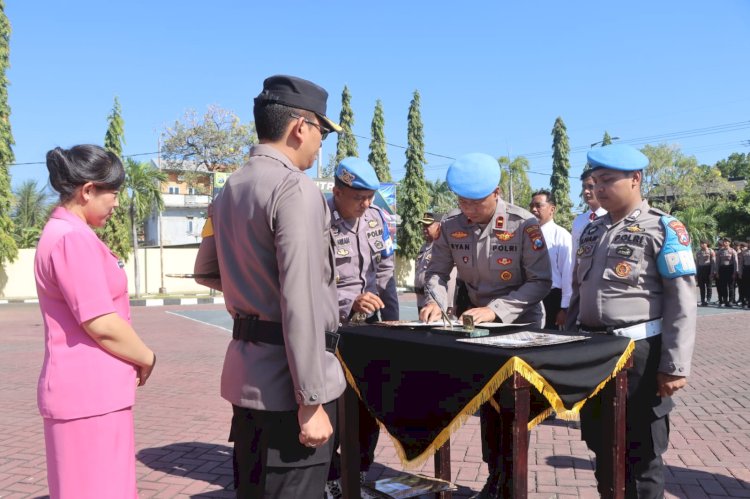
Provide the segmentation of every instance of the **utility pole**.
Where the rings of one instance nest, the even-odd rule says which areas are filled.
[[[164,283],[164,266],[163,243],[163,234],[162,211],[161,209],[158,214],[159,238],[160,267],[160,283],[159,294],[162,295],[166,294],[166,289]],[[158,139],[157,158],[157,163],[159,171],[161,171],[161,134]]]

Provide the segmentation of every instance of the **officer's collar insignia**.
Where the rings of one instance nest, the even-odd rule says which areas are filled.
[[[638,225],[640,224],[634,224],[625,227],[625,230],[629,232],[644,232],[645,230]]]
[[[501,280],[506,281],[510,281],[508,280],[512,279],[512,274],[511,272],[506,270],[506,271],[501,272],[500,276]]]
[[[631,272],[632,268],[630,264],[626,262],[621,262],[616,265],[614,270],[615,274],[619,277],[624,278],[629,276]]]
[[[344,167],[342,167],[338,177],[342,182],[349,186],[352,186],[353,182],[354,181],[356,177]]]
[[[377,226],[377,221],[375,220],[371,220],[368,222],[368,226],[371,228],[373,228]]]
[[[636,209],[627,217],[625,217],[629,220],[636,220],[640,215],[642,211],[640,210],[642,209]]]
[[[497,216],[495,223],[495,229],[498,230],[502,230],[504,227],[504,217],[502,216]]]
[[[341,218],[337,210],[334,210],[333,213],[334,219],[337,221]]]
[[[458,239],[463,239],[467,237],[468,237],[468,233],[463,231],[455,231],[450,234],[451,238]]]
[[[508,265],[512,263],[512,259],[506,257],[502,257],[497,259],[497,263],[501,265]]]
[[[501,241],[507,241],[513,238],[515,234],[514,232],[500,231],[502,232],[496,232],[495,235],[496,238]]]

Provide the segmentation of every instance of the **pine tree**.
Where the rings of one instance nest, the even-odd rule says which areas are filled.
[[[354,123],[354,114],[351,108],[351,95],[347,86],[345,86],[342,93],[342,106],[339,121],[343,130],[338,136],[336,157],[335,158],[336,166],[343,159],[350,156],[359,157],[358,146],[355,136],[352,131]]]
[[[11,187],[9,167],[15,160],[12,147],[15,143],[12,134],[10,122],[10,109],[7,88],[9,83],[6,74],[9,64],[9,60],[11,25],[4,11],[5,7],[4,1],[0,0],[0,266],[7,262],[13,262],[18,254],[18,248],[12,235],[15,231],[14,223],[10,216],[13,197]]]
[[[552,131],[553,141],[552,147],[553,151],[552,176],[550,182],[550,189],[557,203],[557,208],[555,214],[555,222],[570,231],[572,223],[572,203],[569,196],[570,191],[569,174],[570,167],[569,156],[570,151],[567,134],[566,127],[561,117],[557,117]]]
[[[601,142],[601,146],[606,146],[612,144],[612,140],[610,136],[606,130],[604,133],[604,134],[603,138]]]
[[[100,239],[109,247],[111,251],[123,260],[127,261],[131,247],[128,208],[128,196],[123,187],[119,195],[119,205],[102,229],[98,231]],[[108,128],[105,135],[104,148],[122,158],[122,145],[124,141],[124,121],[121,115],[121,108],[118,100],[115,96],[113,108],[108,118]]]
[[[370,152],[368,156],[368,161],[374,168],[378,177],[381,182],[392,182],[392,178],[389,166],[389,162],[386,151],[386,142],[384,132],[384,118],[381,100],[377,100],[371,127],[371,140],[369,148]]]
[[[423,242],[422,229],[420,221],[422,216],[429,204],[429,192],[424,176],[424,166],[426,162],[424,155],[424,136],[420,108],[420,93],[416,91],[409,107],[407,130],[408,138],[407,143],[405,173],[404,179],[400,182],[397,194],[398,201],[397,206],[398,212],[401,218],[397,241],[399,249],[399,255],[408,259],[412,259],[416,257]]]

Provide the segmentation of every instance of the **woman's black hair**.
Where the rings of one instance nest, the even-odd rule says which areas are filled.
[[[122,163],[117,155],[97,145],[84,144],[74,146],[69,149],[55,148],[49,151],[46,156],[46,164],[49,172],[50,184],[60,195],[60,201],[63,203],[73,198],[76,188],[89,182],[94,183],[96,187],[104,189],[119,190],[125,181],[125,171]]]

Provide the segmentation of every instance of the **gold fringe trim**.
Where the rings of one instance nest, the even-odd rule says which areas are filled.
[[[502,384],[516,372],[526,380],[542,394],[551,406],[528,423],[529,431],[556,411],[558,418],[566,420],[573,420],[578,419],[579,411],[587,401],[597,395],[609,381],[613,379],[624,367],[630,358],[635,347],[635,342],[631,340],[628,346],[618,360],[614,369],[607,378],[602,381],[588,397],[578,402],[569,410],[565,408],[558,394],[545,378],[540,375],[529,365],[518,357],[512,357],[499,369],[482,389],[438,435],[422,453],[411,460],[407,458],[404,449],[398,440],[387,432],[405,469],[412,469],[420,466],[443,445],[449,440],[451,435],[463,425],[466,420],[477,411],[482,404],[489,401],[493,408],[499,412],[500,408],[493,396]],[[336,355],[341,363],[348,383],[354,390],[357,395],[361,400],[361,394],[352,374],[337,351]],[[379,425],[385,429],[381,421],[377,420]]]

